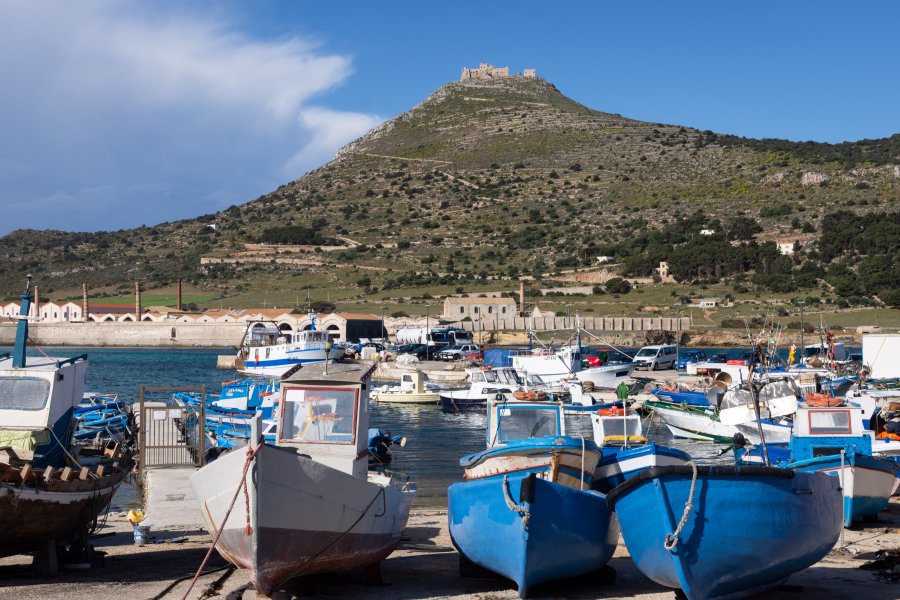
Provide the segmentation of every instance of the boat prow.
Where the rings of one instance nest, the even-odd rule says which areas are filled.
[[[618,517],[625,543],[637,568],[652,580],[667,587],[679,589],[691,600],[731,599],[748,597],[777,587],[792,574],[816,563],[832,549],[841,531],[841,492],[836,478],[817,473],[805,473],[774,467],[685,465],[649,468],[629,479],[608,494],[607,501]]]

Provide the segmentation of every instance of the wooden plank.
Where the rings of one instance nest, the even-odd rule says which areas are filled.
[[[81,468],[79,475],[79,479],[82,480],[87,480],[89,476],[90,472],[89,468],[85,466]]]
[[[54,476],[56,473],[55,469],[51,466],[48,466],[44,468],[43,474],[43,478],[47,481],[51,480]]]
[[[101,465],[97,466],[95,471],[98,477],[103,477],[105,472],[105,467],[104,465]]]
[[[59,477],[61,481],[69,481],[71,478],[73,473],[73,469],[67,466],[63,468],[63,469]]]
[[[31,463],[26,463],[20,470],[20,475],[22,482],[27,482],[32,476],[32,467]]]

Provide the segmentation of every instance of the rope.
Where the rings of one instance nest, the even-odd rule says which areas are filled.
[[[502,487],[504,499],[507,506],[510,511],[518,513],[522,518],[523,529],[527,528],[531,516],[524,504],[520,505],[515,503],[511,495],[508,484],[508,476],[505,474],[502,482]]]
[[[584,477],[585,455],[585,439],[582,435],[581,440],[582,449],[581,458],[580,483],[580,490],[584,491]]]
[[[222,532],[235,505],[240,492],[244,490],[246,495],[246,480],[248,471],[252,462],[265,442],[259,442],[254,449],[249,443],[247,449],[247,456],[242,471],[242,479],[236,490],[219,528],[200,566],[194,576],[188,588],[182,597],[182,600],[186,600],[201,574],[218,542]],[[249,523],[249,500],[248,498],[247,509],[247,524],[245,531],[249,536],[252,532]]]
[[[688,462],[692,467],[692,478],[689,496],[685,504],[684,511],[680,521],[674,532],[670,534],[666,535],[664,542],[664,548],[670,552],[674,551],[679,541],[679,537],[687,521],[688,517],[693,505],[693,501],[698,473],[698,465],[693,461]]]

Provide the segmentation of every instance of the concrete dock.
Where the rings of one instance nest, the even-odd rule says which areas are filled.
[[[102,600],[182,598],[211,541],[205,531],[183,527],[155,528],[151,535],[159,542],[140,547],[134,546],[131,528],[122,513],[112,515],[94,543],[97,549],[107,552],[105,568],[65,572],[50,580],[29,576],[30,556],[0,558],[0,599],[28,600],[33,599]],[[513,583],[498,577],[462,578],[458,572],[458,557],[448,535],[446,510],[414,510],[400,546],[382,565],[384,586],[365,585],[362,570],[338,575],[321,575],[304,580],[296,593],[303,597],[338,597],[380,600],[393,599],[448,598],[475,600],[518,598]],[[818,564],[792,576],[786,585],[762,597],[777,600],[838,599],[897,600],[899,586],[874,570],[860,568],[873,560],[880,551],[900,548],[900,498],[894,498],[888,510],[880,514],[880,521],[846,530],[844,549],[837,547]],[[610,563],[618,575],[614,584],[603,584],[595,575],[554,582],[534,588],[533,598],[674,599],[676,592],[653,583],[636,570],[622,541]],[[206,570],[222,569],[201,577],[188,598],[255,599],[246,575],[239,570],[231,571],[224,560],[214,553]],[[179,543],[167,543],[163,540],[184,536],[188,539]],[[894,577],[900,572],[900,567],[894,566]]]

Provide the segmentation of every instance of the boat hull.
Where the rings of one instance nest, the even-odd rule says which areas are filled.
[[[415,490],[413,485],[393,485],[389,476],[372,473],[367,480],[353,476],[315,461],[293,450],[263,445],[247,475],[248,487],[256,485],[250,496],[250,513],[240,501],[229,517],[216,547],[222,556],[237,566],[249,570],[251,580],[259,593],[267,595],[282,588],[296,578],[315,573],[347,570],[376,563],[389,555],[399,543],[401,534],[406,525]],[[237,450],[224,455],[192,476],[191,485],[211,536],[222,526],[229,503],[241,481],[246,452]],[[252,526],[252,534],[247,534],[248,519]]]
[[[750,443],[756,444],[760,442],[755,423],[736,425],[724,425],[715,416],[714,409],[656,401],[647,401],[645,407],[653,410],[667,426],[673,436],[677,437],[723,443],[731,443],[735,433],[741,432]],[[791,427],[762,423],[767,442],[785,443],[790,441]]]
[[[835,477],[770,467],[732,467],[700,466],[692,508],[672,552],[663,546],[668,535],[674,532],[690,495],[693,468],[686,466],[647,469],[615,489],[607,497],[618,518],[626,545],[635,564],[647,577],[664,586],[681,589],[690,600],[743,598],[777,587],[793,573],[809,567],[825,556],[837,542],[841,529],[841,493]]]
[[[9,483],[0,483],[0,556],[7,556],[36,549],[42,544],[52,540],[62,543],[71,539],[82,529],[86,529],[90,524],[108,505],[125,476],[125,471],[117,471],[98,480],[88,481],[52,482],[53,489],[34,489],[32,483],[22,487]]]
[[[379,392],[375,394],[375,400],[380,403],[411,404],[424,404],[437,405],[439,401],[439,397],[438,393],[416,393],[398,391],[394,392]]]
[[[652,442],[644,445],[627,447],[601,447],[602,456],[593,474],[593,488],[605,493],[634,476],[641,471],[652,467],[673,466],[687,464],[691,459],[690,455],[680,450],[664,446],[660,446]]]
[[[605,495],[595,491],[582,491],[517,472],[507,477],[492,477],[452,484],[448,490],[448,511],[449,527],[453,543],[466,559],[512,580],[517,584],[520,597],[525,597],[533,586],[548,581],[585,574],[603,567],[613,555],[618,539],[618,526],[605,501]],[[507,497],[525,509],[521,512],[509,509]],[[522,483],[531,480],[532,492],[523,494]]]
[[[871,517],[886,509],[894,489],[898,465],[892,461],[863,454],[852,453],[845,456],[842,468],[840,455],[822,456],[789,464],[785,467],[807,472],[823,473],[839,479],[843,491],[843,525],[849,527],[853,522],[867,517]]]

